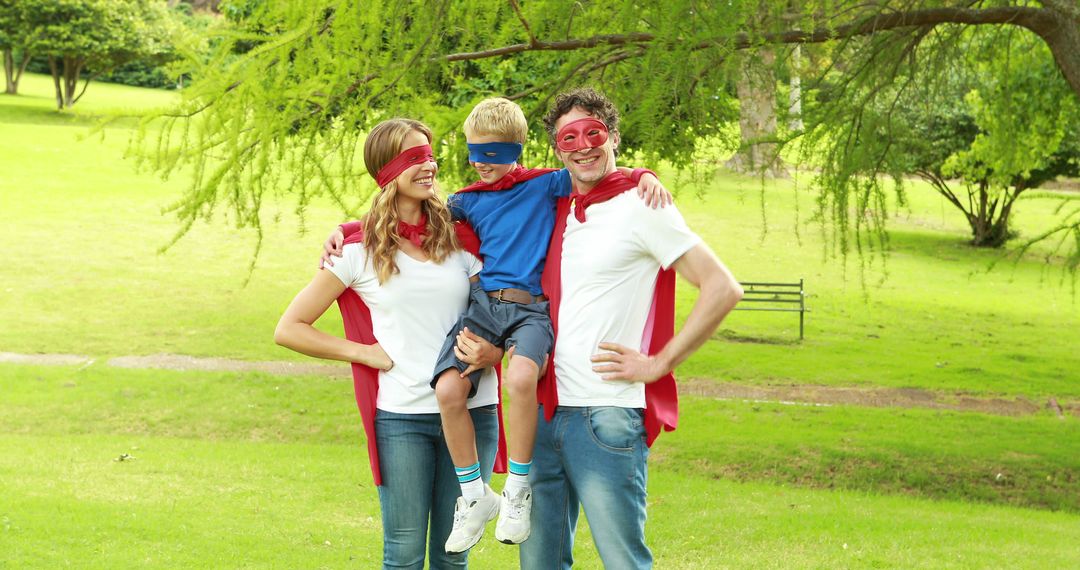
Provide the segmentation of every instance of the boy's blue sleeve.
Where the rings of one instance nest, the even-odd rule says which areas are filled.
[[[550,174],[550,187],[551,195],[555,198],[561,198],[569,196],[572,191],[572,185],[569,173],[567,169],[564,168]]]
[[[467,219],[465,208],[463,203],[466,198],[465,194],[456,193],[448,196],[447,201],[447,205],[450,211],[452,221],[464,220]]]

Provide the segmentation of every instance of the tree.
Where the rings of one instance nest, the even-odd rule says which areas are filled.
[[[741,56],[741,72],[736,81],[736,95],[740,105],[739,125],[741,140],[740,148],[728,161],[726,165],[736,172],[753,173],[772,178],[788,176],[779,153],[779,145],[777,141],[776,85],[777,79],[775,71],[776,59],[775,51],[770,48],[763,48],[754,53]]]
[[[466,111],[461,104],[491,94],[511,95],[535,118],[556,91],[585,81],[598,86],[624,105],[623,150],[682,166],[694,164],[702,142],[720,140],[736,148],[726,128],[739,114],[728,90],[741,69],[734,54],[771,45],[784,62],[791,47],[819,44],[827,62],[815,76],[803,78],[805,132],[799,139],[806,157],[821,169],[817,181],[821,218],[833,222],[839,252],[883,245],[887,201],[884,160],[873,161],[862,148],[865,138],[893,132],[886,124],[870,124],[869,109],[893,106],[908,87],[906,80],[938,67],[961,51],[966,28],[1029,29],[1046,45],[1074,100],[1080,93],[1080,6],[1073,0],[999,1],[880,0],[860,3],[823,0],[800,2],[796,14],[762,14],[758,1],[706,2],[685,0],[588,2],[438,1],[423,11],[403,0],[362,5],[354,0],[323,0],[302,4],[278,0],[247,0],[222,5],[223,14],[236,14],[237,30],[223,36],[218,54],[196,70],[197,79],[178,109],[163,118],[164,132],[149,159],[166,174],[186,165],[194,169],[193,185],[175,207],[186,227],[226,202],[238,224],[260,228],[259,208],[265,192],[295,192],[301,209],[315,193],[329,194],[345,207],[359,202],[348,193],[358,184],[357,146],[362,132],[375,121],[396,114],[418,115],[435,123],[444,164],[461,166],[457,129]],[[479,86],[462,98],[461,85]],[[520,70],[543,70],[535,76],[521,76]]]
[[[78,101],[93,78],[137,58],[152,57],[163,52],[168,44],[170,24],[164,3],[150,0],[20,0],[25,7],[28,51],[48,57],[58,109],[70,108]],[[81,76],[88,69],[94,73],[86,78],[82,90],[76,93]]]
[[[25,37],[24,31],[26,24],[25,6],[15,0],[0,0],[0,49],[3,53],[5,77],[5,94],[17,94],[19,82],[31,58],[31,53],[24,45]]]
[[[1010,222],[1014,204],[1021,195],[1061,176],[1080,176],[1080,105],[1069,96],[1069,88],[1054,68],[1046,48],[1022,30],[967,31],[969,50],[951,66],[937,70],[934,83],[917,78],[914,87],[903,94],[894,108],[879,105],[869,111],[874,116],[869,123],[883,125],[881,136],[867,139],[864,144],[864,157],[885,156],[882,168],[898,175],[913,174],[923,178],[952,205],[962,212],[972,231],[972,246],[1001,247],[1011,237]],[[1000,46],[1003,57],[988,57],[990,44]],[[868,171],[878,165],[866,164]]]

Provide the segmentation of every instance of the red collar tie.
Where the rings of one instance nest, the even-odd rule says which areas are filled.
[[[422,213],[418,224],[410,224],[404,221],[399,221],[398,228],[398,235],[418,247],[422,246],[423,239],[428,235],[427,220],[427,216]]]
[[[604,202],[635,187],[636,183],[617,170],[608,175],[586,194],[581,194],[575,189],[570,198],[573,203],[574,215],[578,221],[584,223],[586,219],[586,209],[593,204]]]

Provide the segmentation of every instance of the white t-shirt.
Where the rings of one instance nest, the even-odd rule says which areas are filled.
[[[436,396],[430,385],[440,350],[448,333],[467,306],[470,288],[469,277],[478,273],[482,266],[480,261],[466,251],[455,251],[441,264],[418,261],[399,251],[395,259],[400,271],[382,284],[378,282],[373,265],[367,262],[367,254],[362,243],[345,244],[342,258],[327,268],[349,287],[356,291],[370,310],[374,336],[396,365],[388,372],[380,371],[376,408],[391,412],[411,414],[439,412]],[[492,368],[483,373],[475,396],[468,401],[469,408],[497,403],[497,380]]]
[[[673,205],[653,210],[633,192],[625,192],[607,201],[591,205],[586,212],[586,223],[579,222],[571,210],[564,235],[561,268],[562,292],[554,360],[560,406],[612,406],[641,408],[645,406],[644,383],[604,381],[592,368],[591,356],[600,352],[599,342],[615,342],[639,351],[660,268],[667,268],[702,240],[687,227],[681,215]]]

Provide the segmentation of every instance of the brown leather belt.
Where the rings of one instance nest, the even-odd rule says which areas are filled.
[[[487,295],[501,302],[509,302],[526,305],[536,303],[547,301],[547,297],[543,295],[535,296],[531,294],[527,291],[513,288],[506,288],[495,291],[486,291]]]

